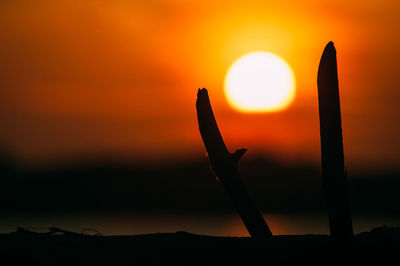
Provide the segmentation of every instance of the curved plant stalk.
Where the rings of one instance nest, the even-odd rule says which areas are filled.
[[[247,149],[239,149],[234,153],[230,153],[227,149],[217,125],[206,89],[199,89],[197,97],[196,105],[199,128],[213,171],[231,199],[234,205],[245,225],[250,235],[255,238],[270,238],[272,234],[268,226],[260,212],[251,199],[242,181],[238,171],[238,162]]]

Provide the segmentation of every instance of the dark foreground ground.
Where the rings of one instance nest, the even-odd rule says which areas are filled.
[[[271,239],[266,241],[259,241],[246,237],[216,237],[196,235],[184,232],[126,236],[108,236],[81,234],[64,231],[57,228],[50,228],[50,232],[42,233],[19,229],[15,232],[6,234],[0,234],[0,265],[149,265],[154,264],[169,265],[261,265],[288,264],[339,265],[349,262],[355,265],[361,265],[365,263],[373,263],[377,265],[398,265],[400,253],[400,227],[380,227],[368,232],[359,234],[348,244],[334,244],[325,235],[303,235],[275,236]]]

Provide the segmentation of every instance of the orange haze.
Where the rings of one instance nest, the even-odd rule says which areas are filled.
[[[204,151],[197,128],[194,104],[198,87],[204,87],[208,89],[221,130],[230,148],[248,147],[250,154],[263,153],[290,160],[299,159],[319,163],[319,132],[317,106],[316,74],[320,56],[326,43],[332,39],[337,49],[346,163],[348,167],[367,166],[374,168],[396,167],[400,162],[399,88],[398,81],[400,65],[399,1],[349,1],[345,0],[333,1],[206,1],[50,1],[0,1],[0,146],[26,162],[41,161],[97,154],[122,154],[139,157],[145,160],[160,160],[202,155]],[[225,74],[231,63],[244,54],[261,49],[277,54],[291,65],[296,75],[297,91],[295,101],[285,112],[267,114],[240,114],[229,107],[223,93],[223,83]]]

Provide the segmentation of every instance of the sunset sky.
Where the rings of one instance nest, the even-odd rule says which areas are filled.
[[[400,2],[394,0],[350,1],[346,0],[330,1],[313,0],[309,1],[196,1],[16,1],[0,1],[0,150],[26,163],[38,163],[95,156],[132,156],[141,161],[161,161],[204,156],[205,152],[197,126],[195,103],[198,88],[207,87],[224,140],[231,150],[242,147],[249,148],[249,155],[263,154],[285,160],[299,160],[319,163],[320,149],[316,78],[319,60],[325,45],[332,40],[337,50],[346,167],[351,170],[362,170],[400,169],[400,108],[398,102],[400,98],[399,74],[400,68]],[[226,73],[232,63],[245,54],[260,50],[274,53],[286,60],[295,73],[297,86],[296,96],[289,108],[281,112],[258,114],[243,114],[232,109],[224,97],[223,84]]]

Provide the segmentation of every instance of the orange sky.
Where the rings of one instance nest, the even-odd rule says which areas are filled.
[[[261,153],[272,154],[285,159],[319,162],[319,126],[318,122],[316,76],[320,56],[326,43],[332,39],[337,49],[346,165],[350,169],[365,165],[380,169],[397,167],[400,162],[400,127],[397,120],[400,116],[400,90],[397,80],[400,67],[399,1],[284,1],[167,1],[31,1],[0,1],[0,146],[24,161],[48,161],[64,158],[104,154],[108,156],[115,154],[132,155],[147,159],[161,159],[203,155],[204,151],[198,131],[194,104],[198,87],[207,87],[223,135],[230,148],[248,147],[250,154]],[[240,56],[258,49],[275,53],[286,60],[293,68],[297,81],[297,93],[294,102],[285,112],[268,114],[240,114],[229,107],[223,93],[223,82],[227,69]]]

